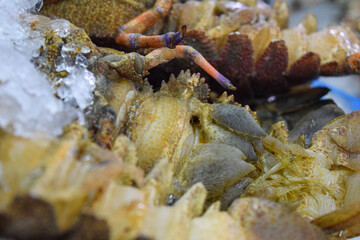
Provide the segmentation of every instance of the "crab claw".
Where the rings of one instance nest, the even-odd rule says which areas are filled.
[[[175,48],[185,37],[186,32],[187,28],[186,25],[183,25],[179,31],[175,33],[171,32],[167,33],[163,35],[162,36],[164,43],[165,47],[171,48]]]
[[[186,25],[182,25],[180,30],[175,33],[174,32],[170,32],[166,33],[163,35],[161,35],[162,40],[164,43],[164,47],[171,48],[175,48],[185,37],[186,29]]]

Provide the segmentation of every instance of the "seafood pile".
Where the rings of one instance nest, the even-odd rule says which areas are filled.
[[[342,26],[333,26],[317,31],[317,22],[315,17],[309,13],[295,28],[287,29],[288,17],[289,13],[285,3],[275,2],[273,10],[267,5],[260,2],[254,7],[250,7],[230,1],[205,1],[201,2],[189,1],[183,4],[174,4],[174,13],[170,17],[168,31],[172,31],[185,23],[188,27],[188,31],[183,43],[194,46],[201,53],[221,72],[232,81],[237,88],[235,92],[229,91],[239,100],[250,99],[256,97],[265,97],[275,94],[287,92],[291,87],[314,80],[320,75],[329,76],[334,76],[351,73],[358,73],[359,69],[354,60],[358,59],[359,41],[355,34],[347,28]],[[217,12],[221,17],[211,16],[212,12]],[[320,43],[317,39],[324,39]]]
[[[277,2],[273,8],[260,1],[172,1],[168,0],[140,1],[105,1],[101,7],[97,1],[47,0],[40,12],[21,14],[21,21],[36,35],[45,39],[30,61],[48,80],[56,97],[78,112],[78,117],[64,127],[62,133],[54,137],[20,135],[7,128],[0,128],[0,237],[18,239],[268,239],[344,239],[360,236],[360,110],[346,114],[333,103],[319,100],[325,89],[305,90],[317,92],[309,104],[296,101],[290,107],[276,107],[289,114],[264,123],[270,105],[258,113],[236,100],[247,96],[253,99],[278,93],[277,99],[297,99],[293,86],[307,82],[318,76],[359,73],[360,41],[345,24],[316,32],[316,19],[310,15],[294,29],[287,29],[288,10],[285,3]],[[224,93],[216,95],[209,83],[216,80]],[[100,44],[108,41],[119,44],[116,49],[104,47]],[[88,90],[74,95],[76,88]],[[174,73],[163,79],[169,69]],[[79,71],[86,77],[79,77]],[[171,59],[186,58],[180,61]]]

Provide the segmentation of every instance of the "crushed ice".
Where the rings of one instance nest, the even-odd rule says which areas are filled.
[[[67,59],[59,60],[59,67],[69,72],[68,76],[60,80],[59,86],[56,91],[45,75],[38,71],[30,60],[34,55],[38,54],[40,46],[44,44],[44,39],[39,33],[31,31],[29,24],[25,23],[22,19],[20,15],[30,11],[35,11],[42,7],[42,1],[38,0],[0,0],[0,118],[0,127],[18,136],[27,137],[53,137],[62,133],[62,128],[76,119],[83,119],[82,110],[92,103],[92,92],[95,86],[95,78],[93,74],[86,69],[87,64],[86,60],[80,53],[74,64],[65,61]],[[70,32],[70,25],[67,21],[58,19],[51,22],[51,26],[58,35],[65,37]],[[62,50],[66,56],[66,51],[70,51],[74,46],[65,46]],[[90,51],[86,48],[81,50],[82,54]],[[61,99],[57,98],[56,93]]]
[[[88,61],[86,57],[81,53],[85,54],[90,52],[90,49],[87,47],[82,47],[71,43],[67,43],[62,47],[60,55],[55,61],[56,72],[66,71],[69,75],[64,78],[60,78],[57,83],[59,86],[57,89],[57,95],[67,103],[68,103],[75,107],[79,107],[82,111],[93,102],[93,95],[92,93],[95,88],[95,78],[94,74],[86,69],[88,66]],[[79,52],[76,56],[74,61],[73,61],[69,52]]]
[[[62,19],[55,19],[51,21],[51,26],[53,30],[54,28],[55,33],[61,37],[64,38],[70,33],[70,22],[66,20]]]
[[[70,103],[74,107],[78,106],[79,108],[83,110],[92,103],[93,98],[92,91],[95,86],[95,79],[93,74],[89,71],[84,68],[76,68],[67,77],[62,79],[62,84],[57,89],[58,96],[66,102]]]

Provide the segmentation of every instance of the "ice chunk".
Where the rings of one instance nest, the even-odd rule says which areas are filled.
[[[75,107],[79,107],[82,111],[93,102],[93,90],[95,89],[95,85],[96,79],[93,73],[87,70],[86,68],[88,65],[88,61],[86,57],[80,53],[77,53],[74,61],[69,52],[79,52],[78,49],[72,48],[66,43],[62,48],[60,56],[56,59],[55,64],[56,70],[57,72],[66,71],[68,74],[68,76],[64,78],[60,78],[55,85],[60,85],[57,89],[57,95],[67,103],[68,103]]]
[[[71,55],[63,52],[61,52],[61,54],[55,59],[54,63],[57,72],[66,71],[69,73],[74,69],[73,62]]]
[[[70,28],[70,22],[64,19],[55,19],[51,21],[51,26],[53,30],[54,30],[56,34],[63,38],[64,38],[69,34],[71,29]]]
[[[88,67],[89,63],[88,65],[88,60],[85,56],[81,54],[77,54],[75,60],[75,65],[85,68]]]
[[[68,102],[75,107],[77,106],[83,110],[92,103],[93,99],[93,95],[92,91],[94,90],[95,86],[95,78],[92,72],[89,71],[84,68],[79,68],[75,67],[70,73],[67,77],[62,79],[59,86],[57,90],[58,96],[66,102]]]
[[[87,58],[83,55],[80,53],[89,53],[90,51],[91,50],[86,47],[76,46],[74,44],[68,43],[70,44],[66,44],[62,47],[60,55],[56,58],[54,63],[56,68],[57,73],[58,72],[63,71],[68,71],[66,72],[70,73],[77,67],[84,68],[88,67],[88,62]],[[70,53],[73,53],[71,54],[77,53],[74,62]]]
[[[86,54],[90,52],[90,48],[85,46],[81,46],[77,44],[72,43],[68,43],[66,44],[62,47],[62,51],[69,52],[80,52],[84,54]]]
[[[39,137],[52,137],[61,134],[63,126],[74,120],[77,116],[76,110],[65,104],[54,96],[54,90],[48,82],[43,74],[37,71],[28,59],[23,56],[20,52],[10,48],[0,42],[0,50],[2,53],[0,56],[0,61],[2,65],[0,73],[0,127],[19,136],[28,137],[38,136]],[[6,67],[2,66],[6,63]]]
[[[39,72],[31,62],[30,59],[38,53],[40,46],[44,43],[44,39],[39,33],[31,31],[29,24],[25,22],[26,15],[26,11],[35,10],[40,6],[41,1],[35,0],[0,0],[0,107],[0,127],[19,136],[28,137],[53,137],[62,133],[62,128],[67,124],[79,117],[79,110],[55,97],[55,91],[47,79],[45,74]],[[85,83],[81,81],[73,83],[70,78],[66,80],[73,91],[82,89],[84,92],[75,98],[78,105],[82,108],[91,101],[88,92],[84,91],[83,85],[90,85],[91,90],[94,79],[92,75],[88,74],[85,69],[81,69],[80,72],[84,74],[83,78],[88,82]],[[62,31],[58,30],[58,34],[67,34],[67,28]],[[72,78],[82,78],[74,74]]]
[[[43,4],[43,0],[28,0],[28,1],[30,5],[29,11],[30,10],[31,12],[35,12],[39,11],[42,8]]]
[[[43,0],[11,0],[13,1],[5,0],[0,0],[0,10],[3,10],[12,11],[14,15],[21,13],[23,13],[26,11],[38,11],[41,7],[43,3]]]

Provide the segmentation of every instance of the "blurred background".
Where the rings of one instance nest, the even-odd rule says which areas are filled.
[[[287,0],[290,10],[289,27],[295,27],[309,12],[315,15],[318,21],[318,29],[322,29],[328,26],[337,25],[349,18],[360,18],[360,0]],[[352,75],[354,76],[334,77],[321,77],[312,83],[312,86],[324,86],[330,88],[332,91],[323,98],[332,98],[337,104],[340,107],[347,113],[360,109],[360,75]],[[268,3],[273,3],[273,0],[269,0]]]

